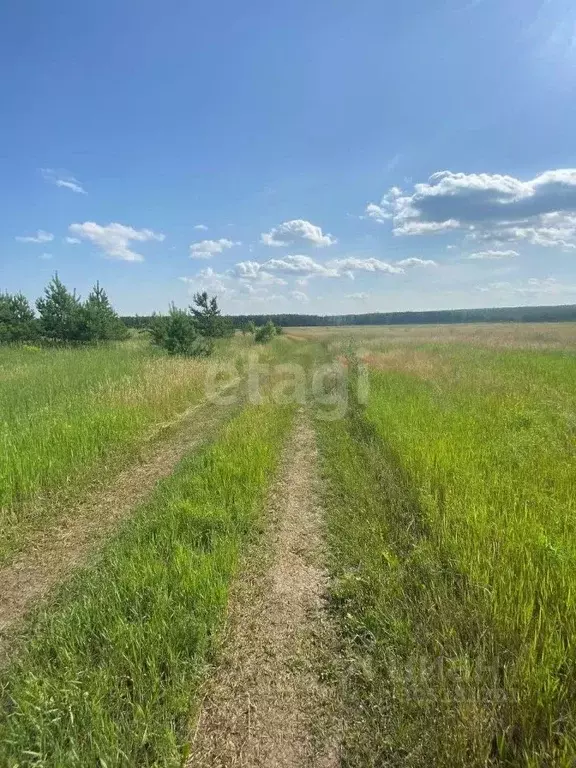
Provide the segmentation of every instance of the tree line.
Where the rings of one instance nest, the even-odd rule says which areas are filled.
[[[86,300],[82,301],[75,291],[69,291],[56,274],[45,288],[44,293],[35,303],[36,313],[27,298],[22,294],[0,293],[0,343],[82,343],[125,339],[129,334],[127,327],[120,319],[111,304],[106,293],[98,283],[93,287]]]
[[[538,306],[520,307],[417,311],[336,315],[284,314],[259,314],[227,316],[234,328],[241,330],[250,323],[260,328],[269,321],[278,327],[313,326],[387,325],[482,323],[505,322],[553,322],[576,321],[576,305],[564,305],[560,306]],[[122,317],[123,322],[130,328],[148,328],[153,317],[136,315]]]
[[[576,321],[576,305],[564,305],[560,306],[539,306],[496,308],[387,312],[341,315],[280,314],[266,315],[259,314],[240,316],[230,316],[234,327],[240,328],[247,322],[253,322],[259,327],[270,320],[275,324],[282,327],[309,326],[397,325],[430,324],[492,323],[505,322],[553,322]]]
[[[0,343],[8,344],[29,343],[58,343],[73,344],[122,340],[129,336],[128,324],[124,323],[112,306],[104,289],[97,282],[84,302],[74,291],[70,291],[55,274],[33,307],[23,294],[0,294]],[[216,297],[203,292],[194,294],[192,306],[182,310],[172,304],[167,315],[154,315],[146,318],[146,323],[129,324],[134,328],[147,331],[153,344],[174,355],[203,356],[211,354],[215,339],[233,336],[235,329],[232,319],[222,316]],[[255,342],[266,343],[281,330],[269,320],[257,328],[253,323],[246,323],[242,332],[253,333]]]

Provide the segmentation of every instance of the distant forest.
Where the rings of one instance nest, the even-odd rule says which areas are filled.
[[[509,322],[555,322],[576,321],[576,305],[555,306],[441,310],[338,315],[282,314],[257,314],[229,316],[235,328],[241,328],[251,321],[258,325],[264,325],[270,320],[281,327],[308,326],[388,325],[427,324],[486,323]],[[121,318],[129,328],[148,328],[152,317],[135,315]]]

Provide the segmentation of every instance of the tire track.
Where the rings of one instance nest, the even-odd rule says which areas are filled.
[[[281,470],[272,492],[268,513],[269,528],[264,543],[238,583],[231,602],[228,627],[219,666],[209,683],[191,747],[188,768],[292,768],[296,767],[335,768],[339,763],[334,691],[320,681],[322,649],[331,643],[332,632],[324,604],[329,580],[324,566],[323,517],[318,502],[318,478],[315,436],[308,413],[301,412],[284,454]]]

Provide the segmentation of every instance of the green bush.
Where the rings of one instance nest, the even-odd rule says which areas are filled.
[[[150,329],[153,343],[173,355],[196,356],[207,356],[212,352],[213,342],[200,333],[194,318],[187,311],[179,309],[172,305],[168,316],[160,316],[155,318]]]
[[[255,341],[258,343],[265,343],[271,340],[276,334],[276,327],[273,322],[269,320],[265,325],[261,326],[256,330],[255,337]]]

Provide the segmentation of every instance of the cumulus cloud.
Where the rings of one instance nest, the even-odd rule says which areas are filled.
[[[267,233],[262,233],[260,240],[264,245],[276,247],[280,247],[298,243],[303,244],[310,243],[317,247],[325,247],[333,245],[338,241],[331,234],[324,234],[321,227],[317,226],[306,220],[298,219],[285,222],[274,228]]]
[[[41,254],[40,254],[39,258],[43,260],[51,260],[53,257],[54,256],[50,253],[45,252]]]
[[[331,267],[336,269],[339,274],[356,271],[379,272],[390,274],[402,274],[405,270],[400,266],[395,266],[375,258],[363,258],[350,257],[346,258],[332,260],[329,264]]]
[[[533,244],[548,247],[576,248],[576,169],[560,169],[547,171],[526,181],[511,176],[495,174],[469,174],[444,171],[433,174],[426,183],[415,184],[409,193],[397,187],[390,188],[379,204],[371,203],[366,210],[367,216],[378,221],[391,220],[395,235],[417,235],[458,230],[466,231],[469,238],[499,242],[511,242],[525,240]]]
[[[190,257],[196,259],[209,259],[216,255],[223,253],[226,250],[241,244],[222,237],[220,240],[205,240],[191,244],[190,247]]]
[[[194,228],[195,230],[206,231],[208,230],[208,227],[204,224],[201,223],[194,226]]]
[[[365,300],[369,298],[369,294],[367,293],[360,292],[358,293],[354,293],[346,295],[346,298],[354,300],[358,300],[361,301]]]
[[[297,254],[286,256],[280,259],[270,259],[264,262],[246,261],[237,263],[232,271],[233,275],[241,280],[253,282],[286,284],[286,280],[278,279],[277,274],[295,278],[298,286],[305,287],[312,278],[318,277],[329,278],[354,277],[354,271],[379,272],[393,274],[404,274],[403,266],[393,265],[375,258],[362,258],[350,257],[331,260],[323,264],[306,255]],[[409,260],[409,267],[435,263],[424,260]]]
[[[179,279],[188,285],[190,294],[200,291],[205,291],[223,294],[228,292],[228,288],[225,282],[227,275],[215,272],[210,266],[202,270],[196,275],[192,277],[180,277]]]
[[[305,303],[309,301],[309,299],[308,295],[300,291],[294,291],[290,292],[290,296],[297,301],[302,302],[300,303]]]
[[[64,241],[68,244],[80,244],[81,242],[80,238],[65,236]]]
[[[87,194],[81,183],[73,176],[65,172],[60,172],[53,169],[41,169],[42,176],[47,181],[59,187],[68,189],[78,194]]]
[[[258,278],[262,270],[262,265],[258,262],[252,261],[238,262],[234,268],[235,273],[238,277],[250,280]]]
[[[45,243],[50,242],[54,240],[54,235],[50,233],[43,230],[38,230],[35,235],[29,236],[16,236],[16,240],[20,242],[27,243]]]
[[[466,258],[470,260],[498,260],[518,257],[519,253],[513,250],[488,250],[484,251],[476,252]]]
[[[129,246],[131,242],[163,241],[165,236],[146,229],[139,230],[119,223],[111,223],[105,226],[100,225],[94,222],[85,222],[70,225],[69,230],[75,237],[92,242],[109,258],[127,261],[142,261],[144,257],[140,254],[131,250]]]
[[[482,292],[514,294],[527,296],[534,295],[549,295],[558,296],[567,294],[576,295],[576,285],[563,283],[552,277],[546,278],[531,278],[523,283],[515,284],[508,282],[499,282],[491,283],[486,286],[480,286],[476,289]]]
[[[279,285],[287,285],[286,281],[273,275],[264,268],[262,264],[254,261],[238,262],[232,271],[232,273],[241,280],[251,282],[256,282],[270,285],[274,284]]]
[[[330,265],[323,265],[316,261],[310,257],[303,255],[289,255],[281,259],[270,259],[262,264],[262,268],[270,272],[274,271],[295,276],[310,276],[337,277],[340,275],[339,271]]]
[[[383,206],[378,205],[374,203],[371,203],[366,206],[365,212],[366,216],[380,223],[392,218],[392,214]]]
[[[436,261],[430,260],[422,259],[414,257],[413,257],[394,262],[397,266],[406,268],[421,267],[434,267],[438,266]]]

